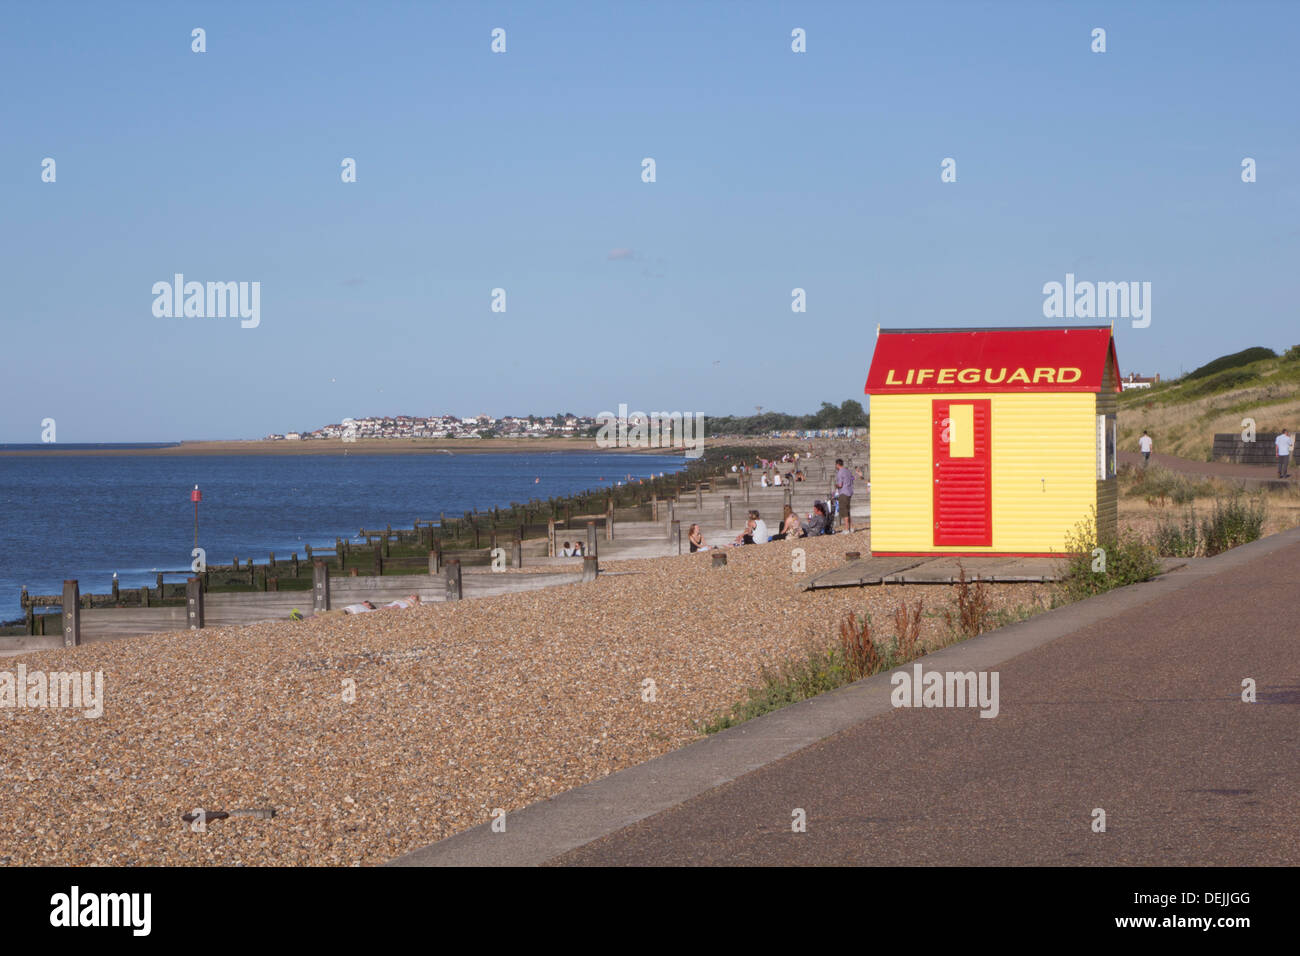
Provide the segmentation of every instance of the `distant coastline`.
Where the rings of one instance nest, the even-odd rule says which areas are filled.
[[[563,451],[671,454],[672,450],[660,448],[599,448],[594,438],[555,438],[517,439],[489,438],[479,439],[362,439],[346,442],[341,439],[281,440],[186,441],[175,443],[90,444],[0,445],[0,457],[15,457],[77,455],[122,455],[178,457],[212,455],[277,455],[282,456],[355,454],[359,455],[460,454],[551,452]]]

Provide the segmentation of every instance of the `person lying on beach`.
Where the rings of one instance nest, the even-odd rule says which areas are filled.
[[[342,609],[346,614],[357,614],[370,612],[376,609],[374,605],[369,601],[364,601],[360,603],[346,606]]]
[[[396,600],[388,604],[384,605],[384,608],[396,608],[405,609],[420,604],[421,600],[418,594],[412,594],[403,599]]]
[[[693,523],[688,530],[688,538],[690,545],[690,553],[709,550],[708,546],[704,545],[701,529],[698,523]]]

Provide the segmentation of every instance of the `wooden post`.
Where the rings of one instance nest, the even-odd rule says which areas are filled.
[[[150,606],[149,600],[150,599],[148,586],[142,586],[140,589],[140,606],[146,608]]]
[[[372,553],[373,561],[373,571],[376,576],[381,576],[383,572],[383,554],[380,546],[377,541]]]
[[[614,500],[612,492],[607,504],[606,525],[606,541],[613,540],[614,536],[614,517],[615,511]]]
[[[78,580],[64,580],[62,612],[64,643],[66,647],[76,646],[81,643],[80,624],[80,614],[81,604]]]
[[[441,569],[440,564],[440,553],[437,548],[430,548],[428,555],[428,574],[435,575],[439,573]]]
[[[587,540],[585,554],[594,557],[598,555],[596,526],[594,521],[587,521]]]
[[[265,586],[264,589],[273,592],[278,592],[278,578],[274,577],[268,577],[264,579]]]
[[[728,495],[724,497],[724,516],[726,529],[731,530],[733,527],[733,513],[731,497]]]
[[[274,552],[271,552],[269,556],[268,565],[268,570],[274,570],[276,566],[276,560]]]
[[[111,587],[112,600],[115,605],[120,601],[120,590],[119,581],[115,574],[112,580]]]
[[[584,582],[590,582],[595,581],[598,575],[598,558],[595,554],[584,555],[581,580]]]
[[[164,576],[161,572],[156,575],[156,584],[160,602],[165,598],[164,587]]]
[[[788,486],[785,486],[784,491],[784,498],[783,505],[793,506],[793,495],[792,488]]]
[[[672,532],[672,528],[675,521],[675,502],[670,500],[667,507],[666,530],[668,540],[671,541]]]
[[[670,542],[675,541],[677,554],[681,555],[681,524],[680,520],[674,520],[671,525],[670,538]]]
[[[47,614],[37,615],[35,623],[38,636],[46,636],[46,620],[48,616]]]
[[[697,483],[696,491],[697,507],[697,511],[702,511],[703,506],[702,503],[702,484]]]
[[[307,544],[305,547],[306,560],[310,563],[314,562],[312,554],[313,550],[311,545]]]
[[[330,605],[329,571],[324,562],[317,561],[313,565],[313,610],[317,612],[329,611]]]
[[[192,630],[204,628],[204,596],[201,581],[197,576],[187,578],[186,585],[187,627]]]
[[[522,567],[522,541],[520,529],[516,529],[512,549],[512,565],[515,569]]]
[[[727,563],[727,553],[721,550],[712,552],[712,568],[726,567]]]
[[[451,601],[461,600],[463,595],[462,587],[461,564],[459,559],[453,558],[448,561],[445,571],[446,581],[446,600]]]
[[[752,481],[752,476],[747,474],[745,480],[743,481],[744,499],[745,504],[750,504],[750,488]]]
[[[297,553],[296,552],[291,554],[293,567],[293,576],[296,578],[300,576],[299,561]]]
[[[659,519],[659,500],[657,492],[653,492],[651,497],[652,515],[652,521],[657,522]]]
[[[548,519],[548,557],[553,557],[557,555],[556,542],[556,524],[555,517],[553,516]]]
[[[27,604],[25,607],[25,633],[28,635],[34,635],[37,633],[36,628],[36,617],[34,609],[31,605]]]

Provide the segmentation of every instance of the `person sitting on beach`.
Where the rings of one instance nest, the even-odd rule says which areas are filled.
[[[830,526],[829,521],[829,514],[824,502],[819,500],[814,503],[814,510],[809,514],[807,522],[802,525],[803,536],[814,536],[826,534]]]
[[[740,535],[732,542],[732,547],[736,546],[753,543],[752,533],[755,526],[755,512],[751,510],[746,524]]]
[[[692,523],[688,531],[688,537],[691,553],[709,550],[708,546],[704,545],[701,529],[698,523]]]
[[[761,519],[759,511],[752,509],[749,513],[749,519],[742,534],[733,542],[733,546],[761,543],[767,543],[769,539],[768,530],[765,522]]]
[[[562,556],[568,557],[573,556],[573,549],[571,543],[565,540],[562,550]]]
[[[584,556],[583,543],[579,541],[574,544],[571,556],[578,557]]]
[[[761,474],[761,487],[765,488],[769,487],[769,482],[766,473]]]
[[[771,541],[784,540],[790,537],[800,537],[802,533],[801,525],[798,517],[789,505],[784,505],[785,512],[780,532],[771,538]]]
[[[773,480],[773,486],[778,487],[782,485],[782,474],[778,471],[774,473]]]
[[[794,480],[797,482],[802,482],[804,479],[803,472],[800,470],[796,470],[794,474]]]

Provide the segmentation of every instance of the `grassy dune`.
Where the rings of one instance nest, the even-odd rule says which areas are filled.
[[[1138,438],[1144,429],[1153,436],[1157,451],[1193,460],[1210,461],[1214,433],[1242,432],[1244,418],[1253,418],[1257,432],[1272,432],[1284,427],[1294,432],[1300,424],[1300,346],[1277,358],[1267,358],[1198,377],[1187,376],[1145,390],[1128,391],[1119,397],[1119,440],[1123,449],[1136,451]]]

